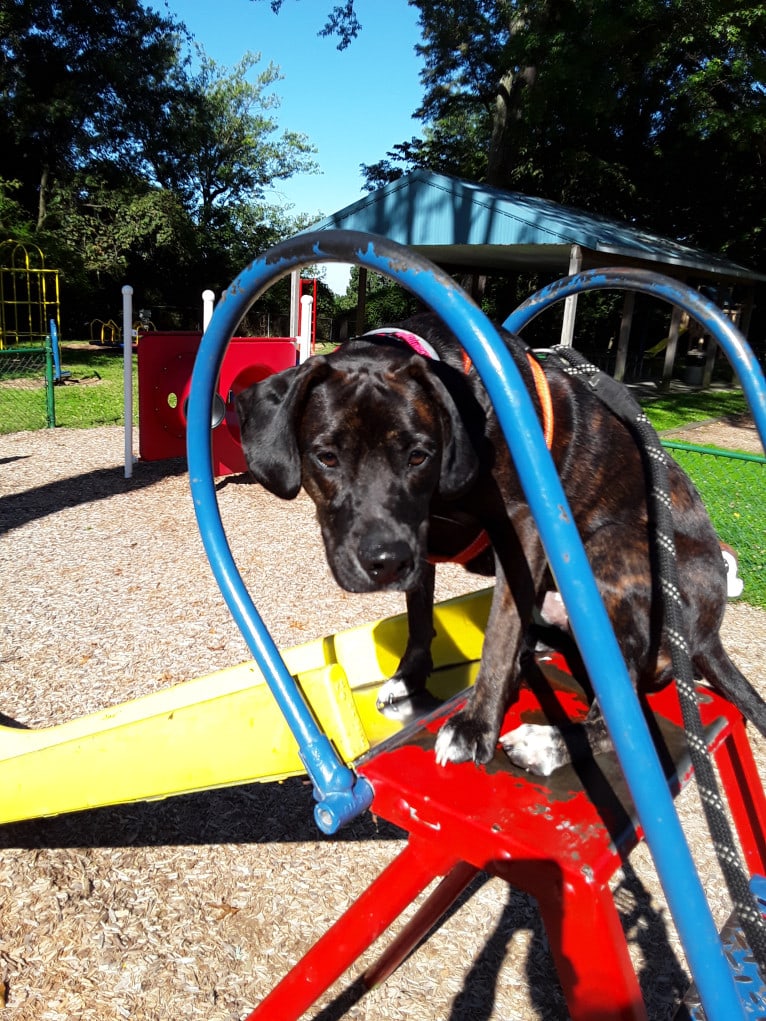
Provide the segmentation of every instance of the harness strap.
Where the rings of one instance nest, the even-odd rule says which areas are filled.
[[[628,390],[571,348],[559,346],[551,350],[561,360],[564,371],[583,380],[603,402],[631,431],[644,460],[657,563],[657,576],[666,632],[690,756],[703,809],[721,870],[747,941],[763,977],[766,977],[766,925],[749,887],[749,875],[736,846],[713,767],[700,715],[677,566],[668,463],[669,459],[647,417]]]

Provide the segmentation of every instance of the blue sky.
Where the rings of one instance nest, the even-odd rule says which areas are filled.
[[[278,16],[271,11],[269,0],[212,0],[149,0],[148,5],[167,10],[185,25],[211,58],[231,68],[248,50],[262,55],[254,74],[274,62],[284,77],[273,89],[282,101],[274,116],[281,128],[304,133],[317,149],[318,175],[299,175],[279,184],[269,199],[291,207],[294,213],[326,215],[351,203],[363,194],[360,164],[378,162],[393,145],[421,132],[420,122],[411,118],[423,95],[419,80],[420,62],[413,50],[419,36],[416,11],[403,0],[356,0],[362,31],[345,51],[337,51],[337,39],[317,36],[335,0],[285,0]],[[326,266],[327,282],[336,289],[344,290],[348,272],[330,265]]]

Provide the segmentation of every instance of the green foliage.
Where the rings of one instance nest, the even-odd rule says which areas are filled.
[[[326,23],[318,34],[325,37],[335,35],[339,40],[337,46],[339,50],[344,50],[363,28],[355,12],[355,0],[345,0],[340,4],[336,4],[329,10]],[[284,0],[269,0],[272,11],[277,14],[282,6]]]
[[[161,134],[156,131],[145,147],[145,156],[159,184],[173,189],[181,198],[187,210],[204,230],[213,230],[228,220],[227,211],[262,197],[266,186],[297,173],[316,170],[316,165],[310,157],[315,150],[304,135],[288,131],[277,134],[278,126],[273,115],[279,106],[279,99],[271,90],[281,77],[277,68],[271,63],[251,81],[251,73],[260,62],[260,55],[247,52],[231,72],[222,67],[198,49],[199,71],[187,79],[184,103],[171,111]]]
[[[411,0],[420,12],[423,101],[417,113],[424,122],[424,137],[395,145],[384,160],[368,168],[368,181],[373,186],[416,166],[484,181],[635,223],[756,266],[763,263],[766,196],[762,185],[766,140],[766,4],[739,0],[675,0],[671,3],[604,0],[531,0],[523,5],[513,0]]]
[[[414,312],[417,304],[411,293],[400,287],[385,276],[370,272],[367,277],[365,316],[365,325],[368,330],[406,318]],[[359,266],[352,266],[349,283],[345,295],[337,300],[336,306],[340,312],[356,309],[359,275]]]

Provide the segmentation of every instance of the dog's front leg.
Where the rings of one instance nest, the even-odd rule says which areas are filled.
[[[406,648],[395,674],[381,686],[377,699],[378,707],[382,708],[408,698],[425,689],[426,682],[433,669],[431,643],[435,633],[433,625],[435,570],[434,565],[428,564],[423,570],[421,582],[416,588],[406,592],[408,635]]]
[[[437,762],[442,765],[451,762],[475,761],[478,765],[490,761],[495,754],[505,713],[516,697],[521,679],[521,658],[537,592],[544,578],[546,563],[538,538],[529,534],[528,522],[524,522],[520,530],[527,533],[527,541],[522,546],[513,530],[513,549],[497,554],[498,544],[493,542],[496,552],[496,583],[485,636],[480,671],[465,708],[446,721],[438,734],[435,747]]]

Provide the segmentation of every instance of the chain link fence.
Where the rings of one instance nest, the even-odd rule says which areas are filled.
[[[0,349],[0,432],[5,433],[55,427],[54,366],[51,346],[49,342],[43,347],[21,347]]]
[[[707,508],[720,539],[734,549],[739,563],[739,575],[745,584],[742,598],[746,603],[766,609],[766,458],[758,455],[696,446],[672,441],[663,441],[663,445],[694,482]]]

